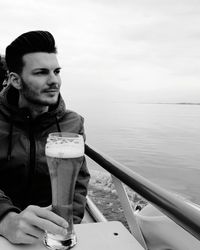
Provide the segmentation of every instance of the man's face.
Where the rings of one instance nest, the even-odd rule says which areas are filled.
[[[20,90],[20,95],[21,93],[23,99],[29,104],[33,104],[41,106],[47,106],[51,105],[56,104],[59,94],[61,82],[60,75],[60,67],[58,63],[57,58],[55,53],[50,53],[39,52],[35,53],[30,53],[23,56],[23,61],[24,65],[22,71],[20,75],[22,86]]]

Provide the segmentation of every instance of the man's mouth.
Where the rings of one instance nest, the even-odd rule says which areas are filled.
[[[59,89],[58,88],[54,89],[56,88],[52,89],[48,89],[43,91],[43,92],[48,93],[55,93],[59,92]]]

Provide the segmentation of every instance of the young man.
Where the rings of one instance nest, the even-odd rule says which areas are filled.
[[[83,118],[75,112],[66,110],[64,102],[60,94],[61,79],[60,78],[60,66],[57,60],[55,42],[53,37],[48,31],[32,31],[23,34],[16,39],[7,47],[5,56],[7,65],[9,72],[9,86],[4,89],[0,95],[0,207],[0,234],[13,243],[32,243],[44,236],[44,230],[56,234],[66,234],[68,224],[64,219],[50,211],[51,197],[51,190],[50,179],[44,150],[47,137],[50,132],[62,131],[78,133],[84,135]],[[84,160],[76,182],[75,192],[73,205],[74,219],[74,223],[80,223],[84,214],[89,174]]]

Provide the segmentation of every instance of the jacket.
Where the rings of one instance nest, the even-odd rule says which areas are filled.
[[[20,212],[29,205],[37,205],[42,207],[50,205],[52,200],[51,193],[51,183],[44,150],[47,137],[49,133],[60,131],[79,133],[85,137],[83,124],[84,120],[80,115],[72,111],[66,110],[65,103],[60,95],[58,103],[49,109],[49,111],[40,115],[34,119],[32,119],[28,110],[23,108],[21,109],[17,106],[19,96],[17,90],[11,86],[9,86],[0,93],[0,220],[7,212],[12,211]],[[90,176],[86,164],[85,157],[77,178],[73,203],[74,223],[80,223],[83,217],[86,202],[87,188]]]

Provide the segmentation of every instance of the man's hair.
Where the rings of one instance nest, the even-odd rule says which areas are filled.
[[[10,72],[14,72],[20,74],[22,71],[23,66],[23,62],[22,58],[25,54],[37,52],[56,53],[57,53],[57,50],[55,45],[55,41],[53,36],[50,32],[46,31],[42,31],[38,30],[40,31],[32,31],[25,33],[24,33],[17,38],[8,46],[7,45],[5,56],[7,67],[9,71]]]

